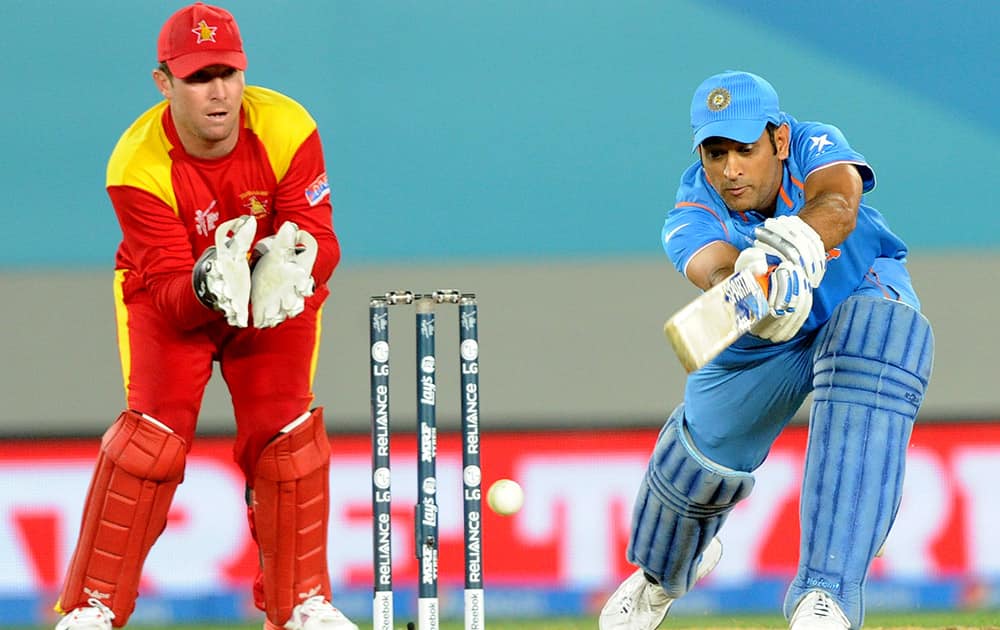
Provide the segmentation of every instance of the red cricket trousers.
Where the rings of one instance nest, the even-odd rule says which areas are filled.
[[[314,398],[312,386],[317,361],[321,327],[321,304],[329,291],[320,286],[301,314],[269,329],[231,327],[222,318],[189,331],[181,330],[158,310],[145,290],[122,294],[123,272],[116,275],[116,318],[127,408],[149,415],[171,428],[190,446],[193,441],[204,392],[216,361],[230,393],[235,421],[234,459],[250,483],[254,478],[254,467],[265,445],[287,424],[311,408]]]

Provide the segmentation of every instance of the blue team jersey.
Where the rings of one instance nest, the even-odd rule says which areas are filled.
[[[691,258],[709,244],[718,241],[728,242],[740,250],[753,246],[755,228],[768,218],[758,212],[732,212],[708,182],[700,162],[696,162],[683,173],[677,193],[675,206],[668,214],[661,233],[661,242],[667,255],[678,270],[684,273]],[[828,320],[834,308],[862,283],[877,258],[905,259],[907,251],[904,242],[889,230],[880,212],[865,204],[862,197],[855,230],[840,245],[828,254],[827,270],[820,286],[815,290],[812,310],[799,335],[813,331]],[[782,114],[791,129],[789,157],[784,161],[783,178],[774,216],[797,215],[804,205],[804,181],[809,174],[824,167],[844,163],[856,165],[862,178],[864,193],[870,192],[876,186],[874,173],[861,154],[851,148],[840,130],[832,125],[814,122],[798,122],[793,117]],[[745,334],[734,346],[738,348],[754,348],[771,343]]]

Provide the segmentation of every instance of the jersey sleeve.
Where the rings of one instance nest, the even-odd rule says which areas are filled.
[[[155,306],[182,330],[189,330],[221,317],[221,313],[207,308],[197,298],[192,287],[192,270],[195,263],[185,226],[170,206],[151,193],[131,186],[108,186],[108,193],[122,229],[124,247],[129,253],[133,269],[142,276],[143,283]]]
[[[165,101],[146,111],[120,138],[109,160],[106,179],[106,188],[119,222],[123,237],[117,263],[132,270],[141,277],[143,286],[160,312],[180,329],[188,330],[222,317],[221,313],[203,306],[194,293],[191,275],[195,260],[187,230],[177,210],[177,200],[171,181],[171,161],[168,154],[171,148],[160,123],[167,106]]]
[[[250,124],[265,146],[277,181],[275,196],[275,229],[287,220],[316,237],[318,249],[317,258],[313,268],[313,277],[317,285],[323,285],[328,281],[340,259],[340,245],[333,228],[330,188],[321,142],[316,122],[304,107],[289,97],[261,87],[247,88],[244,98],[249,107]]]
[[[686,276],[686,268],[691,259],[706,246],[717,241],[730,241],[728,229],[719,211],[705,203],[693,201],[678,201],[674,208],[668,213],[661,232],[661,243],[667,255],[677,270]]]
[[[803,178],[816,171],[832,165],[845,163],[856,165],[863,183],[863,192],[867,193],[874,189],[876,183],[874,171],[867,162],[863,155],[853,149],[840,129],[833,125],[813,122],[804,122],[796,127],[790,149],[795,153],[795,160],[800,166]]]
[[[339,242],[333,228],[331,194],[318,130],[314,130],[301,145],[295,154],[285,175],[279,182],[275,199],[276,226],[287,220],[295,222],[298,227],[312,234],[317,239],[318,253],[313,269],[313,277],[317,285],[326,284],[340,260],[341,252]]]

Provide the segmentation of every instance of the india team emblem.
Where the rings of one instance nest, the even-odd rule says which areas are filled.
[[[731,102],[731,94],[727,89],[720,87],[711,91],[707,98],[707,106],[710,111],[717,112],[723,110],[728,107]]]
[[[204,42],[209,42],[216,43],[215,35],[218,27],[208,25],[205,20],[201,20],[195,28],[190,31],[198,36],[196,43],[200,44]]]

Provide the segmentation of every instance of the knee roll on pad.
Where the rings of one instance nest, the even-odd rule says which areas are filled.
[[[858,296],[850,298],[838,307],[822,331],[814,359],[814,400],[870,405],[873,393],[879,408],[914,417],[921,403],[929,380],[933,362],[934,342],[930,325],[920,312],[903,303],[884,299]]]
[[[675,598],[687,592],[694,583],[697,560],[720,528],[732,507],[751,493],[754,482],[753,474],[729,469],[710,461],[693,444],[683,423],[683,404],[672,414],[660,434],[638,493],[632,517],[632,533],[627,552],[627,560],[641,567],[650,575],[656,578],[669,596]]]
[[[928,383],[933,360],[933,335],[928,321],[916,310],[900,302],[857,296],[842,303],[824,329],[815,358],[815,384],[800,508],[801,539],[799,571],[785,598],[786,617],[808,590],[820,588],[835,597],[854,627],[861,627],[864,616],[863,590],[872,559],[886,537],[899,506],[905,467],[905,455],[914,421]]]
[[[252,491],[253,501],[251,508],[253,529],[260,549],[263,591],[263,607],[270,622],[280,627],[288,620],[295,605],[314,595],[322,595],[329,600],[331,593],[327,564],[327,529],[329,514],[329,473],[330,445],[323,421],[321,407],[310,412],[309,417],[286,432],[281,433],[265,447],[258,462]]]
[[[169,508],[176,489],[183,478],[187,447],[185,441],[160,422],[135,411],[123,411],[104,435],[85,505],[78,542],[69,566],[56,609],[64,613],[85,605],[90,598],[97,598],[115,613],[115,626],[124,626],[134,609],[142,567],[150,549],[165,527]]]

